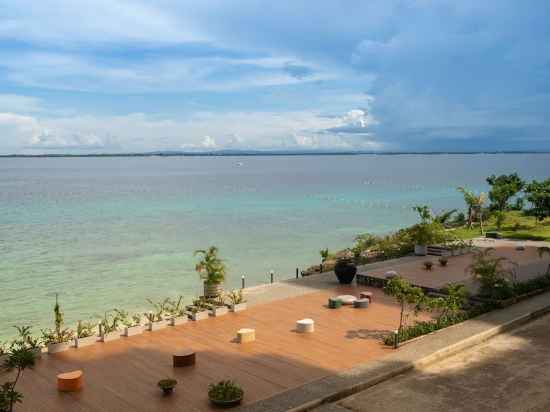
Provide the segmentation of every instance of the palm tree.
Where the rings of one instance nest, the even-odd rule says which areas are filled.
[[[473,192],[468,190],[463,187],[458,187],[457,190],[461,192],[468,207],[468,228],[472,229],[474,218],[478,217],[480,224],[481,233],[483,234],[483,222],[482,209],[486,198],[485,193],[481,192],[478,196]]]

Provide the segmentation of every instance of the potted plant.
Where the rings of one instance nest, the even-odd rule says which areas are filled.
[[[7,379],[0,387],[0,411],[5,412],[10,412],[14,411],[15,405],[22,402],[23,394],[17,391],[16,387],[26,369],[31,368],[35,365],[36,355],[34,351],[28,344],[28,342],[23,342],[23,345],[20,345],[21,341],[16,340],[11,344],[9,348],[5,348],[3,363],[0,365],[1,369],[9,372],[2,377]],[[10,376],[13,379],[7,380]],[[31,329],[27,327],[29,331]]]
[[[218,256],[218,250],[215,246],[211,246],[208,250],[199,250],[195,251],[194,255],[201,255],[201,260],[197,263],[195,268],[204,283],[204,296],[208,298],[216,298],[223,290],[222,284],[225,280],[225,274],[226,270],[225,265],[222,260]]]
[[[238,406],[242,401],[244,395],[244,391],[239,385],[234,382],[229,380],[225,380],[218,383],[209,385],[208,394],[209,399],[212,404],[219,407],[231,407]]]
[[[438,259],[440,266],[444,267],[447,266],[448,263],[448,259],[445,257],[441,257]]]
[[[120,339],[121,335],[119,328],[120,320],[118,315],[115,310],[105,312],[104,316],[100,323],[99,322],[100,340],[102,342],[107,342]]]
[[[192,305],[185,306],[187,310],[189,316],[193,321],[197,321],[205,319],[209,317],[208,303],[205,297],[199,297],[198,299],[194,299]]]
[[[424,261],[423,263],[424,269],[430,271],[428,270],[432,270],[433,266],[433,262],[431,261]]]
[[[234,290],[229,293],[228,297],[230,301],[229,307],[231,312],[237,312],[245,310],[247,308],[247,304],[245,300],[244,301],[243,290],[241,289],[237,289],[239,290]]]
[[[178,301],[169,299],[166,300],[166,311],[168,315],[167,318],[170,326],[175,326],[180,325],[186,323],[188,319],[185,308],[183,304],[183,296],[179,296]]]
[[[164,396],[167,396],[172,394],[174,389],[177,384],[177,380],[169,378],[167,379],[163,379],[158,382],[158,386],[162,391]]]
[[[20,349],[27,349],[34,354],[35,358],[41,357],[42,351],[42,347],[40,339],[33,337],[32,330],[31,326],[13,326],[17,331],[17,338],[12,341],[10,347]],[[6,356],[7,350],[7,344],[2,345],[0,341],[0,359],[1,359],[2,351],[3,349]],[[3,364],[0,360],[0,366]]]
[[[169,322],[164,319],[166,312],[167,298],[163,301],[159,302],[154,302],[149,299],[146,300],[154,307],[153,311],[146,312],[144,315],[147,321],[145,326],[146,330],[150,331],[154,331],[165,328]]]
[[[98,339],[96,331],[97,324],[92,322],[84,322],[79,320],[77,324],[76,335],[75,340],[74,338],[75,347],[79,348],[82,347],[89,346],[96,343]]]
[[[141,314],[135,314],[130,316],[128,312],[120,309],[114,309],[119,319],[120,324],[122,324],[124,328],[123,329],[122,336],[127,337],[138,335],[143,333],[143,327],[141,324]]]
[[[54,321],[55,329],[50,329],[42,330],[42,340],[46,345],[49,354],[52,354],[68,350],[70,345],[70,342],[73,338],[74,332],[68,328],[63,328],[64,324],[64,315],[60,308],[58,301],[58,296],[56,293],[56,302],[54,308]]]
[[[340,258],[336,263],[334,270],[336,276],[341,284],[351,284],[357,272],[357,268],[350,258]]]
[[[223,293],[219,294],[216,298],[212,298],[208,300],[210,315],[216,317],[224,315],[228,313],[228,309],[225,303],[225,297]]]

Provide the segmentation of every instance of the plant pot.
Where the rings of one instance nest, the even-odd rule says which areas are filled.
[[[100,340],[102,342],[107,342],[117,340],[121,338],[121,332],[118,330],[111,332],[102,334]]]
[[[198,321],[206,319],[209,317],[209,312],[206,310],[202,310],[204,311],[193,312],[195,313],[191,312],[189,314],[190,318],[194,321]]]
[[[357,272],[357,267],[353,263],[346,261],[338,261],[334,267],[334,271],[337,277],[340,284],[351,284]]]
[[[66,351],[68,350],[70,346],[70,342],[64,342],[60,343],[53,343],[47,344],[47,348],[48,354],[53,354]]]
[[[167,388],[162,388],[162,391],[164,396],[168,396],[172,394],[174,390],[174,387],[171,387]]]
[[[208,298],[214,298],[219,296],[223,291],[223,287],[221,283],[210,283],[204,282],[204,296]]]
[[[188,319],[188,317],[184,315],[181,316],[173,317],[169,319],[168,320],[169,325],[172,326],[176,326],[181,325],[187,323]]]
[[[427,249],[428,249],[427,245],[425,245],[415,244],[414,249],[414,254],[418,256],[426,256],[427,254]]]
[[[241,396],[242,397],[232,400],[218,400],[210,398],[209,399],[212,404],[217,407],[224,408],[230,408],[235,407],[241,404],[243,397]]]
[[[134,325],[136,326],[126,327],[125,327],[123,332],[123,336],[127,337],[139,335],[143,333],[143,326],[141,325]]]
[[[75,347],[78,348],[89,346],[90,346],[96,343],[98,339],[98,337],[94,335],[95,336],[91,336],[82,338],[76,338],[74,339]]]
[[[166,328],[168,324],[169,323],[165,320],[161,320],[161,321],[150,322],[146,324],[146,330],[150,331],[154,331]]]
[[[229,307],[231,312],[238,312],[243,311],[247,309],[247,303],[245,302],[237,304],[231,304]]]
[[[217,307],[213,307],[210,311],[210,315],[216,317],[220,316],[225,315],[228,313],[228,308],[225,306],[215,306]]]

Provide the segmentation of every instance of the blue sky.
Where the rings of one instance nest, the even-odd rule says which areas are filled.
[[[0,0],[0,153],[75,153],[165,150],[275,149],[302,150],[550,150],[550,1],[465,0],[364,1],[138,1]]]

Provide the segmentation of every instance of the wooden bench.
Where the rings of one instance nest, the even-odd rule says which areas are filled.
[[[79,370],[69,372],[60,374],[57,375],[57,387],[59,391],[64,392],[74,392],[80,390],[83,384],[83,371]]]
[[[179,352],[178,352],[173,355],[173,367],[182,367],[193,366],[195,363],[196,359],[196,355],[194,351],[188,350],[184,350]]]

